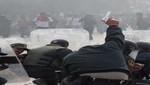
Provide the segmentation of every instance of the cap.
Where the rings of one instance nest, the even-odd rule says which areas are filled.
[[[27,45],[22,43],[14,43],[10,45],[12,46],[10,47],[21,48],[25,50],[29,50],[27,47]]]
[[[7,53],[4,53],[1,51],[1,47],[0,50],[0,55],[7,55]]]
[[[69,46],[69,42],[67,40],[61,39],[56,39],[51,41],[50,45],[58,45],[64,47],[68,47]]]

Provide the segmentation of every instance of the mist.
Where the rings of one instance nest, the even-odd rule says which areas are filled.
[[[71,12],[79,12],[85,14],[85,13],[90,14],[106,13],[108,10],[114,12],[114,13],[121,12],[126,12],[131,11],[131,8],[135,8],[135,9],[139,8],[139,10],[141,10],[141,6],[146,6],[145,3],[149,2],[148,0],[143,2],[144,1],[138,0],[131,0],[133,1],[127,0],[35,0],[37,1],[33,0],[0,0],[0,13],[4,13],[13,15],[20,14],[26,14],[31,15],[36,14],[42,11],[46,12],[55,13],[66,12],[64,13]],[[144,10],[141,11],[145,11],[145,8]]]
[[[82,17],[87,14],[91,14],[95,16],[97,20],[101,20],[101,18],[105,16],[105,14],[109,11],[111,11],[111,16],[112,16],[121,20],[120,24],[123,29],[128,28],[126,27],[130,26],[134,29],[136,29],[136,13],[139,12],[143,13],[143,15],[144,17],[148,15],[150,12],[150,1],[148,0],[0,0],[0,15],[7,15],[7,17],[15,23],[20,16],[24,15],[28,16],[31,20],[35,18],[39,13],[44,12],[48,13],[49,15],[53,17],[53,15],[62,13],[66,14],[71,13],[76,13],[80,14],[80,17]],[[101,27],[103,28],[102,25]]]

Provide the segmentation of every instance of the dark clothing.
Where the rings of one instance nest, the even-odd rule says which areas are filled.
[[[146,77],[146,79],[150,79],[149,75],[150,73],[150,51],[140,51],[137,56],[136,61],[136,62],[144,64],[144,66],[141,71],[136,74],[138,75],[136,75],[138,79],[144,79],[142,78]]]
[[[60,70],[61,68],[61,64],[63,60],[63,58],[67,55],[72,52],[71,50],[60,46],[43,46],[45,47],[40,47],[36,49],[31,49],[28,54],[28,55],[24,61],[23,64],[25,69],[30,77],[39,78],[46,79],[50,79],[49,82],[53,82],[57,80],[55,80],[55,72],[56,70]],[[54,82],[56,83],[58,82]],[[52,85],[54,85],[53,83]]]
[[[95,26],[96,24],[96,20],[93,16],[89,15],[86,15],[86,16],[80,19],[79,22],[81,22],[83,24],[83,28],[87,31],[89,32],[89,39],[92,40],[93,40],[92,34]]]
[[[143,19],[138,19],[136,25],[137,23],[138,30],[146,30],[147,29],[146,24],[144,19],[142,18]]]
[[[49,76],[54,77],[54,73],[55,69],[53,68],[46,68],[48,67],[43,68],[42,66],[38,66],[28,65],[24,65],[24,67],[30,77],[39,78],[47,78],[51,77]],[[37,71],[37,69],[38,69],[38,70]]]
[[[79,74],[84,73],[95,72],[99,72],[116,71],[124,71],[128,73],[129,73],[126,63],[126,62],[122,53],[122,52],[124,48],[124,36],[121,29],[117,26],[110,26],[107,30],[107,34],[105,39],[105,43],[101,45],[87,46],[81,48],[76,52],[71,54],[64,58],[63,66],[65,71],[69,75],[79,73]]]
[[[5,85],[6,82],[7,84],[7,80],[3,78],[0,77],[0,85]]]
[[[142,63],[144,64],[148,58],[149,60],[150,58],[150,51],[139,51],[138,56],[137,54],[136,60],[137,62]]]
[[[83,22],[83,27],[87,28],[88,27],[94,27],[96,23],[96,19],[92,16],[90,15],[86,15],[86,16],[80,19],[80,20],[78,21]]]
[[[61,63],[63,59],[63,57],[64,57],[68,54],[72,52],[70,49],[68,49],[58,46],[44,46],[46,47],[41,47],[34,49],[30,50],[28,54],[28,55],[24,61],[23,65],[29,65],[38,66],[42,66],[46,67],[50,66],[54,65],[52,66],[60,67]],[[57,63],[55,62],[58,61]]]

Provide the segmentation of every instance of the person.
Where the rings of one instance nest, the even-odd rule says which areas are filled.
[[[47,13],[43,12],[41,13],[39,13],[41,14],[32,20],[35,22],[37,30],[38,29],[45,29],[51,27],[49,26],[52,21],[53,23],[53,19],[49,17]]]
[[[148,42],[136,42],[136,43],[138,46],[140,50],[137,56],[136,61],[139,62],[143,63],[148,59],[150,58],[149,56],[150,54],[150,43]]]
[[[47,82],[48,84],[49,85],[56,85],[57,81],[57,79],[55,79],[55,71],[57,70],[61,70],[61,64],[63,60],[63,56],[64,57],[73,51],[69,49],[68,50],[69,42],[67,40],[61,39],[55,39],[53,40],[52,40],[50,44],[45,45],[47,46],[38,47],[40,48],[31,49],[23,63],[23,65],[25,69],[30,77],[39,78],[40,78]]]
[[[149,69],[150,71],[150,43],[148,42],[137,42],[136,44],[138,45],[139,49],[140,49],[136,59],[136,62],[143,64],[144,64],[144,65],[143,69],[139,72],[138,78],[141,79],[145,78],[144,77],[148,80],[150,79],[149,74],[150,74]]]
[[[128,67],[130,71],[132,74],[132,79],[141,79],[139,74],[141,71],[143,67],[143,64],[138,62],[136,62],[136,58],[138,54],[139,50],[139,48],[137,44],[131,41],[127,40],[125,40],[125,45],[123,53],[124,56]]]
[[[88,30],[89,36],[89,40],[93,40],[92,34],[95,26],[96,24],[96,19],[91,15],[86,15],[86,16],[81,18],[81,19],[78,21],[82,23],[83,27],[87,32]]]
[[[22,38],[23,36],[23,38],[27,35],[27,31],[29,27],[30,23],[30,19],[26,16],[21,16],[17,23],[17,25],[19,29],[18,30]]]
[[[90,45],[82,47],[77,51],[70,54],[64,58],[63,65],[64,71],[67,76],[62,82],[62,84],[67,85],[120,85],[123,83],[122,80],[128,80],[130,76],[130,71],[129,71],[125,61],[122,51],[123,53],[125,43],[124,36],[120,27],[118,27],[119,23],[119,21],[115,19],[111,18],[109,18],[105,23],[110,26],[107,29],[106,34],[105,43],[101,45]],[[69,80],[69,84],[65,84],[66,80]]]
[[[0,36],[5,37],[3,38],[9,37],[10,30],[11,22],[6,16],[2,15],[0,15]]]
[[[65,28],[72,28],[72,25],[73,13],[69,12],[69,14],[68,12],[65,18]]]
[[[27,48],[27,44],[21,43],[14,43],[10,44],[10,45],[18,58],[19,58],[20,62],[24,63],[23,62],[24,60],[27,55],[27,54],[30,50]],[[25,54],[20,54],[23,53],[25,51],[27,51],[27,53]]]
[[[79,22],[80,18],[79,14],[75,13],[73,15],[72,22],[73,23],[71,23],[73,28],[80,28],[81,27],[81,23]]]
[[[137,29],[140,30],[147,30],[147,22],[145,17],[144,19],[143,13],[139,12],[137,12],[136,15],[136,21]]]
[[[0,62],[0,71],[1,71],[8,68],[8,66],[3,63]],[[4,78],[0,77],[0,85],[5,85],[6,82],[7,84],[7,80]],[[0,56],[4,56],[8,54],[3,52],[2,52],[0,47]]]
[[[56,27],[57,28],[65,28],[65,25],[66,21],[64,13],[59,13],[59,15],[55,15],[55,19],[57,20]]]

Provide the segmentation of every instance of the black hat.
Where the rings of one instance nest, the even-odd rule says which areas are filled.
[[[64,47],[68,47],[69,46],[69,42],[67,40],[61,39],[56,39],[51,41],[50,45],[58,45]]]
[[[21,48],[25,50],[29,50],[27,47],[27,45],[22,43],[14,43],[10,45],[12,46],[10,47]]]
[[[7,53],[4,53],[1,51],[1,47],[0,50],[0,55],[7,55]]]

